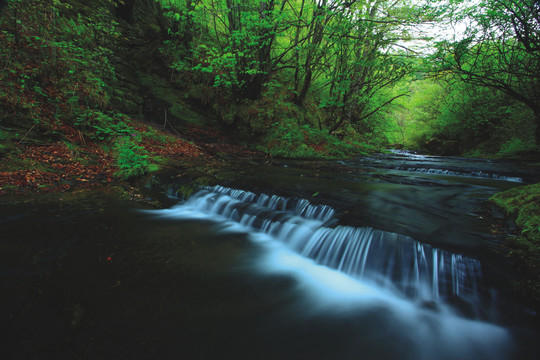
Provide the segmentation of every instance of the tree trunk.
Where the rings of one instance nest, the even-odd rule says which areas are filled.
[[[339,119],[329,131],[330,135],[331,134],[337,130],[345,123],[349,121],[351,117],[349,112],[348,109],[348,105],[349,93],[345,93],[343,96],[343,105]]]
[[[326,4],[326,0],[317,6],[313,13],[312,20],[313,21],[309,31],[312,35],[309,43],[310,47],[304,65],[305,74],[302,88],[299,93],[295,97],[294,101],[297,106],[303,107],[304,102],[311,85],[313,78],[313,70],[314,62],[318,49],[322,42],[324,33],[323,32],[325,24],[325,20],[319,19],[324,16]]]
[[[535,132],[535,141],[537,146],[540,147],[540,106],[536,106],[536,104],[527,104],[532,110],[534,114],[535,118],[536,127]]]
[[[540,146],[540,116],[537,115],[536,118],[536,129],[535,134],[536,144],[539,148]]]
[[[312,73],[310,61],[306,61],[306,75],[305,73],[303,85],[301,91],[295,96],[295,100],[294,101],[297,106],[302,107],[303,107],[304,101],[306,97],[311,84],[312,77]]]
[[[250,78],[245,80],[245,85],[237,98],[239,99],[252,100],[259,100],[262,94],[263,85],[266,79],[265,74],[258,74]]]

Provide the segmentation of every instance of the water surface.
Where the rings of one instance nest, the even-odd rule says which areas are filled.
[[[80,193],[38,197],[29,202],[4,199],[0,211],[0,273],[2,330],[2,358],[83,358],[87,359],[120,358],[204,359],[229,357],[267,359],[349,359],[538,359],[538,335],[532,310],[516,297],[506,279],[514,271],[490,233],[489,225],[484,219],[484,202],[492,193],[531,181],[536,174],[527,166],[458,159],[417,157],[400,153],[380,157],[336,163],[281,162],[276,166],[238,164],[238,178],[206,191],[210,202],[222,201],[223,207],[200,208],[203,192],[168,209],[150,210],[109,193]],[[415,268],[408,259],[422,259],[422,250],[426,260],[425,277],[406,286],[402,268]],[[251,206],[247,194],[269,197],[262,212]],[[428,171],[441,162],[454,173]],[[277,200],[270,204],[273,194],[275,199],[292,199],[288,209]],[[354,252],[362,256],[348,264],[344,259]],[[453,282],[463,276],[474,283]],[[452,265],[460,265],[461,272],[452,273]],[[232,199],[241,202],[226,210]]]

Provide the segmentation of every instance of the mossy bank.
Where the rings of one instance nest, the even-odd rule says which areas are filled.
[[[531,294],[540,302],[540,183],[530,185],[513,188],[504,192],[499,193],[492,197],[490,201],[503,209],[506,214],[514,218],[519,230],[516,235],[507,237],[507,243],[510,249],[510,254],[527,277],[517,284],[521,290]]]

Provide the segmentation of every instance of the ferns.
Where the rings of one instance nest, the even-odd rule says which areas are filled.
[[[116,165],[118,169],[115,173],[116,177],[124,180],[158,170],[158,166],[150,162],[148,152],[141,146],[137,143],[141,140],[135,136],[130,137],[123,137],[118,139],[115,144],[114,150],[116,161]]]

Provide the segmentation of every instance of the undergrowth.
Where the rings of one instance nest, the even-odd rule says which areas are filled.
[[[373,146],[361,142],[356,139],[340,139],[332,135],[327,132],[306,124],[300,125],[297,121],[289,119],[285,119],[274,123],[265,138],[266,147],[263,149],[273,156],[285,158],[312,159],[330,159],[343,158],[355,154],[366,154],[375,150]]]
[[[0,19],[0,117],[2,121],[0,132],[0,154],[7,156],[23,151],[23,146],[59,142],[66,144],[70,153],[76,156],[79,147],[97,143],[101,146],[110,148],[117,167],[117,178],[126,179],[154,170],[156,166],[150,161],[149,154],[139,143],[153,141],[166,142],[166,138],[156,132],[147,133],[128,117],[112,108],[111,100],[116,82],[116,71],[111,60],[120,34],[114,13],[108,5],[114,5],[113,0],[104,0],[88,3],[83,14],[77,1],[64,2],[47,0],[28,1],[10,0],[3,10]],[[10,164],[18,164],[12,158]],[[27,165],[20,164],[21,171]]]
[[[530,278],[520,285],[529,289],[535,297],[537,301],[540,301],[540,183],[514,188],[495,195],[489,200],[503,209],[505,213],[515,218],[516,225],[520,228],[520,233],[518,237],[509,239],[509,245],[512,250],[512,254],[518,261]]]
[[[150,156],[143,146],[139,145],[140,139],[137,135],[119,138],[115,143],[114,150],[114,156],[118,170],[114,173],[116,177],[124,180],[158,170],[158,166],[150,161]]]
[[[521,139],[517,138],[513,138],[510,140],[505,142],[502,146],[500,150],[497,155],[502,156],[512,156],[520,153],[521,152],[525,152],[530,151],[535,149],[535,145],[533,141],[526,142]]]

